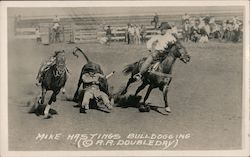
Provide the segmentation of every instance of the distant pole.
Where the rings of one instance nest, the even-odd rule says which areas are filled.
[[[14,35],[16,36],[17,35],[16,31],[17,25],[17,15],[15,15],[14,24]]]

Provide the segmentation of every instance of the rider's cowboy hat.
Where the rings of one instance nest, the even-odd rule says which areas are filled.
[[[158,27],[160,30],[167,29],[171,29],[172,28],[168,22],[162,22],[160,26]]]

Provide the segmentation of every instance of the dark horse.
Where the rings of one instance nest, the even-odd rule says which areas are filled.
[[[138,88],[135,93],[135,96],[148,85],[149,85],[148,89],[145,96],[142,104],[140,104],[139,110],[142,111],[148,111],[150,110],[149,106],[145,103],[148,98],[151,91],[155,88],[159,88],[163,93],[164,100],[165,104],[165,109],[167,112],[171,112],[167,99],[168,89],[170,83],[172,79],[171,72],[172,74],[172,68],[177,58],[178,58],[185,63],[189,62],[190,61],[190,57],[187,52],[185,48],[182,46],[180,42],[178,42],[167,49],[168,53],[164,59],[159,65],[156,69],[155,67],[154,70],[150,70],[144,74],[143,73],[142,79],[142,83]],[[123,71],[126,74],[132,73],[130,79],[129,79],[125,88],[122,92],[122,95],[126,93],[128,88],[130,84],[136,81],[136,80],[133,76],[138,73],[142,65],[146,58],[144,58],[127,66]]]
[[[66,60],[64,51],[57,51],[56,59],[56,63],[47,70],[44,74],[43,78],[41,82],[42,94],[40,99],[40,103],[41,105],[44,104],[46,92],[51,90],[53,92],[47,104],[46,105],[44,112],[44,117],[46,118],[50,118],[49,111],[51,107],[52,102],[56,102],[56,97],[59,93],[62,87],[64,87],[67,79]]]

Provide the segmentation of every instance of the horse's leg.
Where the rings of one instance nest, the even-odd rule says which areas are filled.
[[[135,93],[135,96],[137,96],[141,90],[143,90],[147,85],[146,81],[145,83],[144,81],[137,89]]]
[[[53,102],[56,102],[56,96],[60,93],[60,89],[55,91],[54,91],[52,95],[52,97],[51,97]],[[51,101],[50,105],[52,103]]]
[[[168,105],[168,99],[167,101],[168,97],[168,89],[170,82],[171,84],[172,79],[170,77],[168,81],[166,81],[166,84],[161,88],[159,89],[162,90],[163,94],[163,96],[165,104],[165,108],[166,112],[171,112],[171,110],[169,106]]]
[[[51,105],[53,101],[54,98],[53,97],[55,96],[55,92],[53,90],[53,92],[48,103],[46,105],[44,112],[44,118],[49,118],[49,111],[51,107]]]
[[[127,83],[126,87],[125,88],[121,93],[121,95],[123,95],[127,93],[127,90],[130,84],[136,81],[136,80],[137,79],[133,78],[133,74]]]
[[[171,112],[171,110],[169,106],[168,105],[168,99],[167,101],[168,97],[168,89],[169,85],[167,83],[163,88],[163,96],[165,104],[165,108],[166,112]]]
[[[146,102],[153,88],[153,87],[151,84],[148,88],[148,89],[145,96],[142,104],[140,104],[139,109],[139,111],[150,111],[150,109],[148,105],[146,105]]]
[[[148,88],[148,89],[144,98],[143,103],[145,104],[153,88],[153,86],[151,84]]]
[[[45,118],[49,118],[49,111],[51,107],[52,102],[56,102],[56,97],[58,93],[59,95],[60,90],[55,90],[57,91],[53,91],[52,96],[51,94],[50,100],[49,100],[47,105],[46,106],[45,110],[44,111],[44,116]]]
[[[66,71],[64,75],[65,82],[62,88],[61,87],[62,94],[65,94],[66,92],[66,88],[65,90],[66,83],[68,79],[69,76],[68,71],[69,71],[67,67],[66,66]]]
[[[47,89],[43,88],[42,89],[41,100],[40,98],[41,102],[39,103],[44,104],[46,92],[46,90]]]
[[[77,89],[76,90],[74,94],[73,101],[77,102],[79,100],[77,98],[79,93],[79,89],[82,83],[81,76],[80,77],[78,83]]]
[[[65,86],[63,86],[62,89],[62,94],[65,94],[66,92]]]

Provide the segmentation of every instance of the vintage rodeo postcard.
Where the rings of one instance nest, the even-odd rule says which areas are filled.
[[[43,1],[35,2],[1,2],[1,99],[1,156],[5,157],[16,156],[147,156],[249,156],[249,31],[249,1],[143,1],[77,1],[49,2]]]

